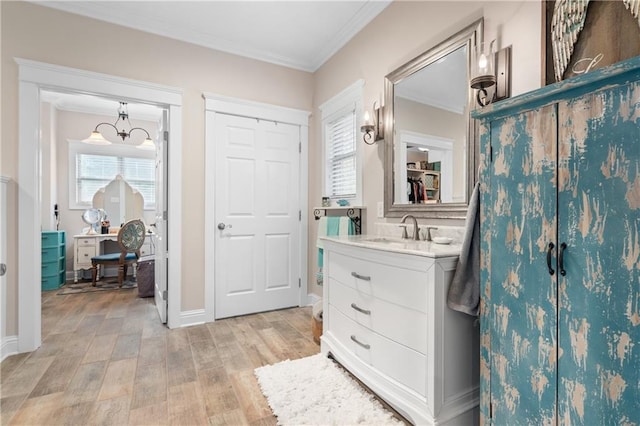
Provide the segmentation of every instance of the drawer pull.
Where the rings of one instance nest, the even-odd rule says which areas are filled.
[[[365,344],[357,340],[356,336],[355,335],[351,335],[350,337],[353,342],[354,342],[365,349],[370,349],[370,345],[369,344]]]
[[[355,272],[352,272],[351,275],[356,278],[359,279],[366,281],[370,281],[372,279],[370,278],[372,277],[368,276],[361,275]]]
[[[351,303],[351,307],[355,310],[362,313],[366,315],[370,315],[371,313],[371,311],[358,307],[355,303]]]

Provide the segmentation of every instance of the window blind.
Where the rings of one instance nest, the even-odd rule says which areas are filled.
[[[153,159],[121,156],[114,156],[77,153],[76,158],[76,200],[79,205],[91,205],[93,196],[97,190],[105,186],[118,175],[122,176],[133,188],[141,193],[144,199],[145,209],[153,209],[155,205],[155,163]]]
[[[352,111],[328,123],[327,128],[328,149],[327,162],[327,173],[328,191],[331,198],[348,198],[355,197],[356,193],[356,151],[355,136],[356,118],[355,111]]]

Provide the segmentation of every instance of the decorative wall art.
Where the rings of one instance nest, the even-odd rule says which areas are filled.
[[[544,84],[549,84],[572,77],[640,55],[640,0],[615,0],[611,1],[593,0],[558,0],[544,2],[543,25],[546,34],[543,58],[545,78]]]

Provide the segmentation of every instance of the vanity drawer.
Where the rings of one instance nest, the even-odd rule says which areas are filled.
[[[424,271],[415,270],[383,263],[370,261],[365,259],[336,252],[331,252],[329,256],[328,273],[329,277],[356,290],[361,293],[368,295],[422,312],[427,312],[427,288],[430,284],[426,264]]]
[[[78,247],[89,246],[95,247],[96,245],[96,239],[94,238],[77,238],[76,237],[75,242]]]
[[[76,262],[79,265],[84,265],[91,266],[91,258],[96,256],[96,246],[87,247],[79,246],[76,250],[77,257]]]
[[[140,255],[141,257],[146,256],[153,254],[152,249],[151,251],[151,246],[150,242],[146,241],[145,242],[141,247],[140,250]]]
[[[329,302],[349,318],[379,334],[419,352],[425,354],[427,350],[427,331],[428,319],[425,313],[403,307],[372,296],[349,287],[335,280],[331,280],[328,288]]]
[[[330,322],[328,331],[343,345],[364,362],[370,365],[383,374],[411,389],[422,396],[426,396],[426,356],[390,340],[382,336],[346,317],[334,305],[329,305]]]

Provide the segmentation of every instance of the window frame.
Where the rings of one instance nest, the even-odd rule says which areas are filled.
[[[361,205],[363,200],[362,189],[362,170],[363,148],[359,138],[360,132],[358,123],[362,123],[363,109],[363,94],[364,80],[361,78],[321,105],[319,107],[321,114],[322,152],[322,159],[323,163],[322,172],[322,186],[323,196],[328,196],[333,201],[340,199],[344,199],[349,201],[350,205]],[[356,175],[356,193],[352,196],[331,196],[330,167],[329,157],[330,153],[329,139],[329,131],[330,125],[338,119],[353,112],[355,115],[354,126]]]
[[[133,146],[121,144],[113,144],[105,146],[87,144],[81,141],[75,140],[68,140],[68,196],[69,210],[84,210],[92,207],[91,202],[83,203],[79,202],[76,198],[77,191],[76,160],[78,154],[91,155],[100,155],[116,157],[138,158],[149,159],[155,162],[156,155],[155,151],[140,150]],[[156,208],[155,202],[148,206],[144,206],[144,211],[154,211]],[[156,183],[154,178],[154,185]]]

